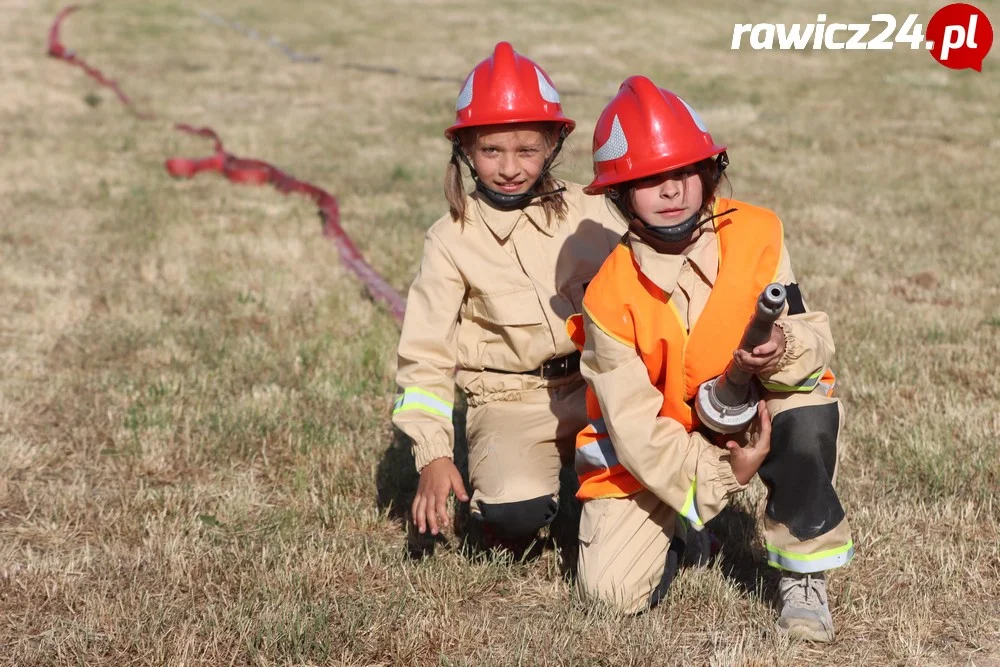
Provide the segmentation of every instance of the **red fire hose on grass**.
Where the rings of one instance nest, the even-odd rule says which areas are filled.
[[[283,194],[297,193],[308,197],[317,205],[322,223],[323,235],[335,244],[342,262],[364,283],[373,299],[384,304],[397,322],[402,322],[406,301],[364,258],[341,225],[337,199],[326,190],[309,182],[301,181],[265,161],[238,157],[228,152],[216,132],[209,128],[195,128],[186,124],[175,124],[175,130],[210,139],[214,142],[214,153],[208,157],[197,159],[174,157],[165,161],[166,170],[175,178],[191,178],[204,171],[218,172],[234,183],[261,185],[269,184]],[[124,106],[143,119],[153,119],[155,115],[138,111],[133,102],[114,80],[109,79],[99,70],[91,66],[78,55],[64,46],[60,38],[60,31],[64,20],[80,7],[73,5],[60,10],[49,31],[48,55],[79,67],[99,84],[112,90]]]

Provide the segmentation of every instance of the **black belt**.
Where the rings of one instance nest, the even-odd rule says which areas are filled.
[[[488,368],[483,369],[489,372],[508,374],[516,374],[537,376],[543,379],[550,379],[566,377],[580,371],[580,352],[574,352],[572,354],[551,359],[544,363],[538,368],[528,371],[513,371]]]

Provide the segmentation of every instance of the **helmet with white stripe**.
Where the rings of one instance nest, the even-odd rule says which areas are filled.
[[[680,168],[723,153],[727,148],[715,143],[702,120],[695,110],[676,94],[658,87],[645,76],[632,76],[624,81],[615,97],[605,108],[596,125],[593,140],[594,179],[584,190],[590,194],[602,193],[608,187]]]
[[[455,123],[444,132],[450,140],[459,129],[472,127],[530,122],[555,122],[563,126],[566,135],[575,127],[575,122],[563,115],[560,97],[550,78],[534,61],[515,52],[508,42],[499,42],[492,55],[478,64],[467,77],[457,98]]]

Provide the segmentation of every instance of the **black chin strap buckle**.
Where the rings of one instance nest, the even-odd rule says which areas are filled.
[[[717,170],[715,180],[717,184],[720,181],[726,169],[730,164],[727,152],[723,150],[716,158],[716,162]]]

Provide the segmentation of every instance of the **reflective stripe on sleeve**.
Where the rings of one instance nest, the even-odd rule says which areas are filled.
[[[680,513],[690,524],[696,530],[701,530],[703,527],[703,523],[698,514],[695,504],[696,478],[693,481],[685,499],[685,503],[681,509]]]
[[[811,375],[798,385],[789,385],[773,382],[761,382],[766,390],[777,392],[807,392],[811,391],[815,388],[823,374],[822,368]]]
[[[445,401],[430,392],[417,387],[409,387],[398,397],[394,405],[393,415],[410,410],[419,410],[443,417],[450,420],[452,418],[453,404]]]

